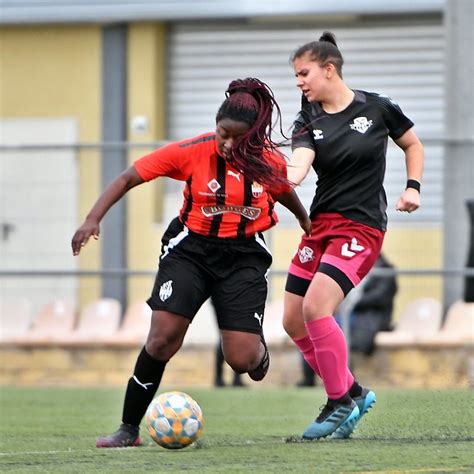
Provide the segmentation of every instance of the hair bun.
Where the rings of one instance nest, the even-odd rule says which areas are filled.
[[[332,32],[326,31],[325,30],[319,39],[319,41],[323,41],[332,43],[333,45],[337,47],[337,44],[335,35]]]

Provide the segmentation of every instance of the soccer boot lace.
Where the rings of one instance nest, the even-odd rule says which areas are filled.
[[[261,381],[265,376],[268,371],[269,366],[270,362],[270,358],[267,346],[264,338],[262,333],[261,337],[261,341],[265,349],[264,355],[259,365],[254,369],[248,372],[250,378],[255,381]]]
[[[346,439],[350,437],[357,425],[360,419],[364,415],[372,408],[376,401],[376,397],[374,392],[368,389],[363,388],[360,397],[354,397],[353,399],[356,403],[359,409],[359,418],[354,424],[350,424],[339,427],[332,435],[332,438],[337,439]]]
[[[140,445],[141,441],[139,435],[139,429],[136,427],[122,423],[117,431],[108,436],[99,438],[96,443],[96,448],[112,448],[135,447]]]
[[[335,432],[339,428],[346,425],[352,425],[356,423],[359,417],[359,408],[355,401],[351,400],[351,404],[342,404],[334,405],[327,403],[323,408],[321,412],[314,422],[308,425],[303,434],[303,439],[313,440],[323,438]]]

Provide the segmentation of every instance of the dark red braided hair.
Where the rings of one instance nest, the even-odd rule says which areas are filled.
[[[236,121],[244,122],[250,126],[249,131],[233,146],[228,159],[229,163],[244,174],[248,178],[268,187],[285,185],[289,184],[285,174],[283,174],[281,168],[277,168],[265,159],[263,155],[266,152],[272,152],[284,156],[278,149],[278,144],[272,140],[271,134],[274,129],[274,125],[279,123],[279,129],[283,136],[281,121],[281,112],[271,89],[263,82],[255,78],[237,79],[230,83],[226,92],[227,97],[219,109],[216,116],[216,122],[226,118]],[[273,120],[274,110],[277,118]]]

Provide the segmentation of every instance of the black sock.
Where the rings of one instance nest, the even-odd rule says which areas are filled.
[[[337,399],[329,399],[328,397],[328,401],[327,404],[333,407],[340,404],[349,405],[352,403],[352,399],[349,394],[350,393],[347,393],[341,397]]]
[[[134,371],[134,375],[129,379],[124,401],[122,421],[127,424],[138,427],[150,403],[153,399],[159,386],[166,365],[168,361],[159,361],[150,356],[144,346],[137,359]]]
[[[224,359],[224,355],[222,350],[221,343],[219,342],[216,348],[215,359],[215,382],[218,383],[223,383],[223,366],[225,361]]]
[[[362,386],[358,384],[358,383],[354,378],[354,381],[350,389],[349,390],[349,394],[351,397],[352,398],[360,397],[362,394]]]

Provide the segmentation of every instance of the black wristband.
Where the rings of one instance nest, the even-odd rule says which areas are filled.
[[[412,188],[420,192],[421,186],[420,182],[416,181],[418,180],[411,179],[409,179],[407,180],[406,189],[411,188]]]

